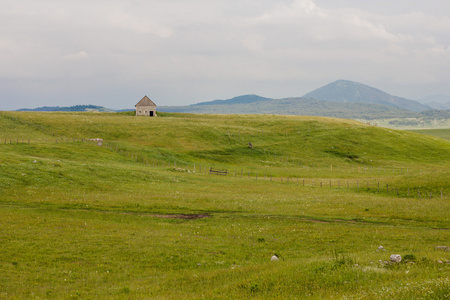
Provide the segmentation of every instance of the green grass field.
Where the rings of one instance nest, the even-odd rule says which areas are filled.
[[[46,113],[2,112],[0,116],[0,273],[0,299],[112,298],[117,299],[390,299],[450,299],[450,251],[439,250],[436,246],[450,246],[450,142],[441,138],[403,131],[373,127],[349,120],[322,118],[264,115],[221,116],[159,113],[157,118],[138,118],[126,113]],[[402,254],[403,262],[399,264],[385,264],[391,254]],[[210,175],[207,171],[211,168],[229,171],[228,176]],[[101,148],[88,139],[103,138]],[[381,244],[387,251],[376,251]],[[270,261],[275,254],[280,260]]]
[[[409,130],[409,131],[423,134],[427,135],[434,136],[444,139],[449,140],[450,142],[450,129],[430,129],[426,130]]]

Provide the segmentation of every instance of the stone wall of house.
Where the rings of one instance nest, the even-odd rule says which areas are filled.
[[[153,116],[156,116],[156,106],[136,106],[136,116],[151,116],[151,113],[149,112],[153,112]]]

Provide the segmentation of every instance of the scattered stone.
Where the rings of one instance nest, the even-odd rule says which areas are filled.
[[[37,160],[34,160],[33,163],[37,163]]]
[[[271,258],[271,261],[279,261],[279,258],[275,255],[274,254]]]
[[[377,250],[378,251],[386,251],[386,248],[385,250],[383,246],[379,246]]]
[[[89,139],[89,141],[92,141],[97,142],[97,146],[102,146],[103,141],[104,140],[100,138],[97,138],[93,139]]]
[[[434,248],[437,250],[450,251],[450,248],[446,246],[438,246]]]
[[[440,264],[443,264],[443,261],[439,259],[439,260],[436,261]]]
[[[390,257],[390,261],[396,263],[400,263],[402,259],[401,256],[402,255],[396,254],[392,254]]]

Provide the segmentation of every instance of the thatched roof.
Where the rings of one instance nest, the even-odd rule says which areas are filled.
[[[145,96],[134,106],[138,107],[136,106],[156,106],[156,104],[146,96]]]

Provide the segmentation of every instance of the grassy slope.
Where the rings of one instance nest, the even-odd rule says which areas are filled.
[[[18,125],[14,131],[7,129],[0,134],[0,140],[22,138],[42,138],[42,132],[52,137],[85,138],[100,138],[131,150],[140,152],[153,158],[170,159],[189,162],[201,161],[223,163],[229,165],[240,164],[261,165],[259,158],[263,158],[264,152],[300,161],[345,163],[350,159],[366,165],[378,165],[390,162],[432,162],[439,158],[445,161],[449,158],[448,143],[431,137],[425,137],[406,132],[367,126],[348,120],[313,117],[299,117],[265,115],[233,116],[165,114],[160,118],[135,118],[124,115],[111,114],[55,113],[44,114],[34,113],[23,114],[11,113],[16,119],[7,119],[8,127]],[[254,145],[253,151],[246,146],[249,141]],[[23,132],[29,122],[31,129]]]
[[[448,229],[449,219],[448,189],[450,144],[444,140],[406,132],[364,126],[355,122],[332,119],[266,116],[264,120],[255,116],[206,116],[165,114],[160,118],[135,118],[122,114],[9,113],[0,117],[0,141],[8,138],[8,143],[0,146],[0,210],[2,250],[0,256],[0,295],[5,298],[56,297],[93,297],[214,298],[288,298],[296,296],[316,298],[330,297],[409,298],[431,295],[442,298],[449,293],[448,266],[435,262],[450,258],[447,252],[437,251],[433,248],[449,241]],[[444,197],[422,198],[354,187],[355,180],[388,183],[401,187],[419,187],[435,191],[444,190]],[[252,178],[212,176],[198,170],[199,165],[252,170]],[[392,252],[416,256],[415,265],[382,266],[377,260],[387,260]],[[170,214],[210,214],[209,218],[187,220],[156,217]],[[101,147],[72,139],[103,137],[113,148]],[[292,180],[281,182],[280,177],[289,175],[307,179],[306,187]],[[160,165],[136,163],[131,152]],[[379,171],[393,167],[409,168],[409,173]],[[39,140],[28,144],[9,144],[9,139]],[[337,180],[353,182],[350,189],[336,187]],[[282,256],[280,264],[270,263],[269,259],[275,252]],[[318,188],[321,180],[334,182],[332,188]],[[172,169],[174,159],[179,167],[187,163],[191,173],[184,168]],[[262,171],[278,178],[261,180]],[[321,163],[324,167],[306,167],[304,163]],[[115,146],[128,151],[129,155],[115,151]],[[375,252],[382,244],[389,252]],[[71,142],[61,143],[61,137],[72,138]],[[254,144],[253,151],[246,146],[249,140]],[[197,166],[196,173],[192,173],[194,162]],[[260,171],[258,180],[253,176]]]
[[[450,141],[450,129],[430,129],[426,130],[408,130],[412,132],[414,132],[437,137],[448,140]]]

